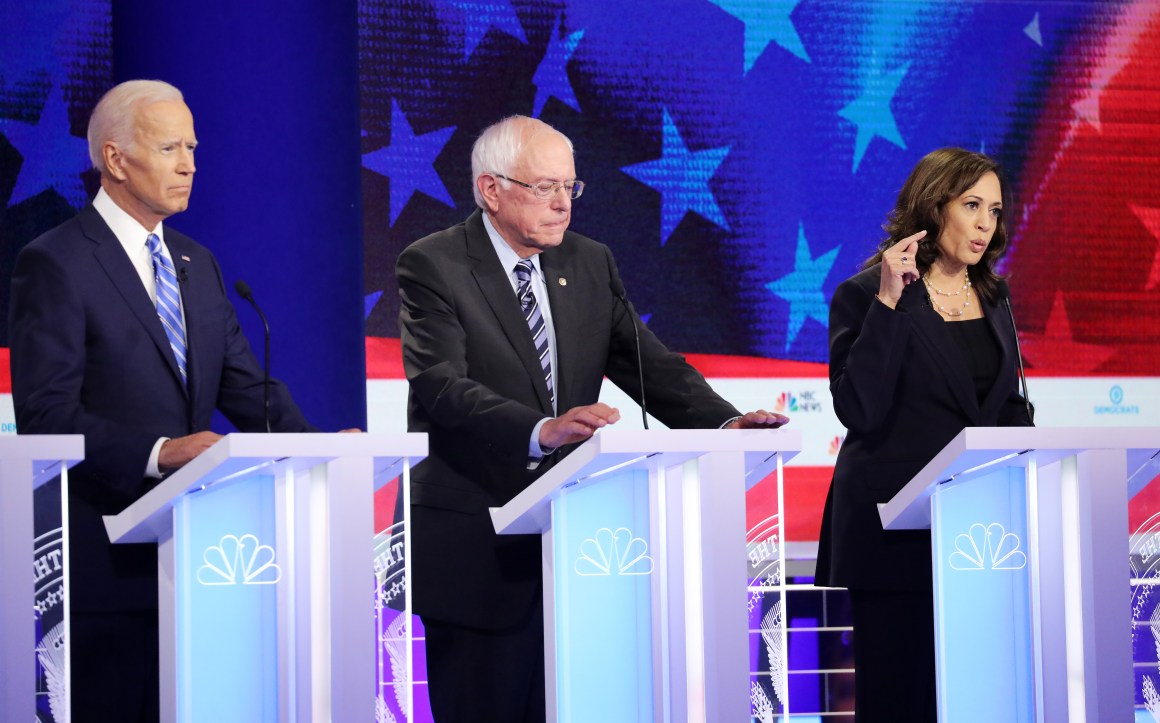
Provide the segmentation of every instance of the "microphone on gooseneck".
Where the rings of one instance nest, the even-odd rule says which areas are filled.
[[[999,279],[997,286],[997,292],[1007,309],[1012,327],[1016,350],[1019,371],[1027,413],[1030,421],[1034,423],[1034,409],[1030,402],[1028,393],[1027,384],[1017,330],[1011,302],[1008,282],[1004,279]]]
[[[247,283],[238,278],[235,283],[235,290],[240,297],[248,302],[256,311],[264,326],[264,339],[265,343],[264,364],[264,417],[267,433],[271,432],[270,407],[270,332],[267,320],[254,298],[251,290]]]
[[[647,406],[643,375],[643,368],[639,332],[635,313],[627,299],[625,289],[621,280],[614,275],[609,282],[611,292],[624,306],[632,323],[633,327],[640,385],[640,404],[642,412],[642,420],[644,429],[648,431]]]

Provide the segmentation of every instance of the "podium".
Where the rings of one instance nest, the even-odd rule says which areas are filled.
[[[5,581],[0,596],[0,721],[23,721],[35,719],[36,684],[36,644],[33,614],[36,601],[36,577],[39,572],[34,563],[34,522],[33,491],[49,480],[67,474],[67,469],[84,458],[84,441],[81,435],[26,435],[0,437],[0,580]]]
[[[542,534],[545,615],[547,714],[549,721],[738,721],[750,719],[745,491],[772,472],[781,475],[783,463],[800,451],[802,435],[796,430],[703,430],[623,431],[603,429],[504,506],[491,511],[498,534]]]
[[[411,464],[427,455],[426,434],[229,434],[118,515],[104,518],[113,543],[156,542],[158,551],[161,651],[161,708],[163,721],[367,721],[375,719],[375,668],[373,532],[373,490],[401,474],[406,482]]]
[[[892,499],[879,508],[885,529],[931,529],[935,595],[936,648],[939,720],[943,723],[962,721],[1128,721],[1133,719],[1132,624],[1129,581],[1128,500],[1155,475],[1155,460],[1160,450],[1160,428],[1004,428],[966,428]]]

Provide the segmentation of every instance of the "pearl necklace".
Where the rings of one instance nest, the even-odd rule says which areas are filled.
[[[934,292],[935,296],[930,299],[939,312],[946,316],[953,318],[963,316],[970,305],[971,290],[970,289],[971,284],[969,276],[965,279],[965,283],[957,290],[953,292],[945,292],[933,286],[929,280],[928,275],[923,275],[923,281],[929,291]],[[937,300],[937,296],[950,297],[960,296],[965,294],[963,306],[957,309],[947,309]]]

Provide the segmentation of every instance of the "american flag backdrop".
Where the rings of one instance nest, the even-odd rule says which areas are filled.
[[[872,252],[899,188],[916,161],[935,147],[955,145],[988,153],[1002,162],[1015,190],[1014,242],[1006,264],[1031,370],[1040,374],[1156,375],[1160,302],[1160,116],[1160,6],[1154,2],[896,2],[744,0],[615,3],[430,0],[360,0],[367,317],[368,336],[397,337],[393,260],[406,243],[462,220],[472,209],[469,148],[481,128],[510,113],[536,115],[569,135],[576,144],[577,173],[589,185],[573,210],[573,229],[609,244],[617,256],[629,295],[662,341],[685,351],[825,363],[829,294]]]
[[[915,161],[934,148],[951,144],[988,153],[1002,162],[1014,189],[1013,240],[1005,265],[1041,424],[1159,424],[1160,394],[1160,2],[837,0],[481,0],[358,0],[362,165],[363,251],[368,394],[379,384],[405,390],[398,358],[396,256],[411,241],[464,220],[472,208],[469,148],[482,127],[515,112],[541,117],[574,140],[578,176],[589,185],[574,207],[572,229],[612,246],[630,299],[662,341],[691,358],[723,391],[744,388],[764,406],[789,414],[808,434],[802,465],[788,469],[793,487],[782,534],[788,540],[810,541],[843,431],[832,421],[826,382],[828,304],[833,290],[873,251],[898,190]],[[90,109],[113,81],[112,0],[9,0],[0,8],[0,175],[0,347],[6,347],[8,283],[14,255],[31,239],[74,214],[97,190],[83,141]],[[1139,720],[1160,720],[1160,678],[1149,620],[1158,609],[1145,584],[1133,590]],[[1132,503],[1132,577],[1159,579],[1160,494],[1155,483]],[[36,613],[42,644],[61,620],[58,570],[44,582]],[[749,527],[767,530],[774,498],[765,484],[750,491]],[[38,716],[52,718],[51,648],[40,659]],[[50,560],[59,546],[59,517],[38,522],[38,554]],[[423,720],[422,702],[408,712],[384,693],[379,719]],[[380,496],[383,542],[391,539],[392,496]],[[10,404],[0,396],[0,433],[12,433]],[[5,349],[0,348],[0,395],[10,390]],[[399,423],[400,403],[383,412]]]
[[[1002,271],[1008,275],[1040,425],[1153,424],[1160,416],[1160,104],[1160,2],[949,2],[830,0],[688,0],[621,3],[593,0],[359,0],[366,319],[372,420],[377,382],[404,390],[398,358],[395,259],[407,243],[463,220],[473,209],[469,149],[482,128],[511,113],[538,116],[572,138],[584,194],[573,206],[572,228],[612,246],[630,298],[657,336],[698,365],[720,390],[788,414],[802,431],[805,449],[786,471],[786,510],[777,509],[776,489],[768,481],[749,490],[747,515],[751,557],[765,544],[815,540],[830,469],[845,434],[831,411],[826,379],[828,307],[832,292],[882,240],[884,219],[911,167],[934,148],[953,145],[987,153],[1002,163],[1013,189],[1012,242]],[[849,638],[822,631],[790,647],[789,668],[832,672],[789,676],[793,711],[849,712],[849,674]],[[1156,607],[1145,584],[1134,588],[1136,684],[1139,720],[1160,720],[1155,651],[1146,623]],[[753,719],[773,720],[783,690],[756,640],[751,654]],[[842,624],[843,613],[802,595],[784,616],[791,628]],[[1151,516],[1160,504],[1153,492],[1133,500],[1134,545],[1147,549],[1160,524]],[[750,600],[751,629],[762,629],[782,608],[756,590]],[[1156,562],[1134,551],[1133,578],[1155,578]],[[404,409],[398,394],[383,396],[395,417]],[[380,519],[389,524],[393,499],[385,499]],[[426,715],[419,694],[413,720]]]

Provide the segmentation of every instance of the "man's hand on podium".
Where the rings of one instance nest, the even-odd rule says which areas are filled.
[[[167,439],[162,445],[158,455],[158,466],[161,471],[167,473],[182,467],[222,438],[220,434],[210,431],[204,431],[183,437]]]
[[[594,432],[603,427],[620,420],[619,410],[604,403],[597,403],[591,405],[572,408],[560,416],[546,421],[540,429],[539,442],[542,449],[553,449],[566,445],[584,441],[591,437]]]
[[[767,428],[771,429],[778,428],[786,424],[790,421],[787,416],[759,409],[759,410],[747,413],[724,427],[726,429],[756,429]]]

